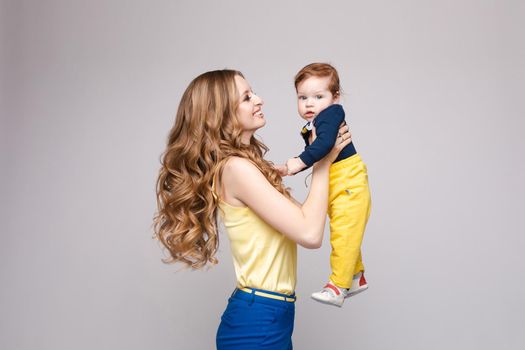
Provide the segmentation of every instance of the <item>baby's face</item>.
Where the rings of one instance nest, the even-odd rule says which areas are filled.
[[[332,93],[328,89],[330,81],[330,77],[316,77],[312,76],[299,83],[297,87],[297,94],[298,112],[302,118],[308,121],[312,121],[322,110],[331,105],[339,102],[339,96],[334,97]]]

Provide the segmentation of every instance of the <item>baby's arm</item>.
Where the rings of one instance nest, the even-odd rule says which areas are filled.
[[[341,105],[336,104],[327,108],[316,117],[315,124],[315,128],[316,138],[298,157],[289,159],[287,162],[288,170],[288,175],[296,174],[298,172],[306,168],[311,166],[328,154],[334,145],[337,137],[339,128],[345,117],[344,111]]]
[[[288,175],[293,175],[299,172],[307,167],[305,163],[299,157],[289,158],[286,164]]]
[[[288,168],[286,164],[273,164],[273,168],[278,171],[279,174],[283,177],[288,175]]]

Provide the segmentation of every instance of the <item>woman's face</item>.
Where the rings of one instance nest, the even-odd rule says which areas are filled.
[[[266,122],[262,110],[263,100],[253,92],[249,84],[242,76],[235,76],[235,81],[237,88],[240,102],[237,111],[237,118],[243,130],[242,135],[242,142],[248,144],[251,138],[256,130],[264,126]]]

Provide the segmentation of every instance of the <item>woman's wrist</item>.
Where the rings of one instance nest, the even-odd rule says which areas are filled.
[[[323,159],[323,160],[320,161],[315,163],[314,162],[312,175],[324,176],[328,176],[330,163]]]
[[[329,169],[331,163],[328,158],[328,156],[326,156],[320,160],[313,165],[313,170],[318,169],[320,170],[325,169]]]

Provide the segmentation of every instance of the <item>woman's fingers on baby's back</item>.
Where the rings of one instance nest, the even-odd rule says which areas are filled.
[[[339,135],[342,135],[346,133],[350,134],[349,136],[351,137],[351,135],[349,129],[348,124],[347,126],[346,122],[343,122],[340,126],[339,131]]]
[[[341,150],[349,144],[350,144],[351,140],[351,138],[349,134],[347,137],[345,133],[342,138],[342,142],[339,145],[339,147]]]
[[[349,139],[351,143],[351,132],[350,132],[348,127],[345,122],[344,126],[342,123],[339,129],[338,135],[338,139],[342,139],[344,141]],[[336,144],[337,146],[337,142],[336,140]],[[347,145],[349,143],[348,141]]]

